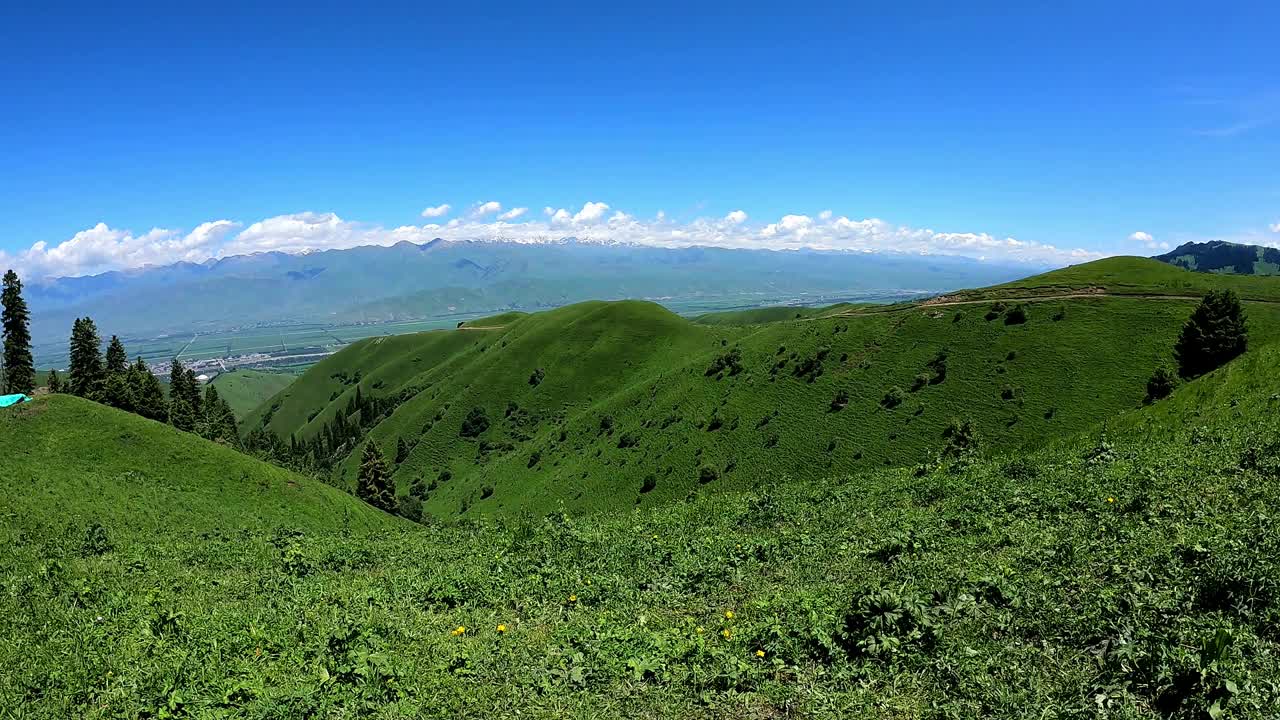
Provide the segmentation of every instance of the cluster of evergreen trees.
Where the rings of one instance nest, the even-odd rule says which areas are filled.
[[[358,384],[349,402],[311,438],[299,440],[296,436],[291,436],[287,445],[276,435],[262,427],[253,429],[246,438],[246,446],[263,457],[296,470],[307,471],[327,471],[352,452],[370,429],[391,412],[402,402],[419,392],[417,388],[407,389],[395,395],[379,397],[364,394]]]
[[[176,428],[235,446],[239,445],[238,428],[231,408],[212,385],[207,386],[202,395],[193,370],[186,368],[175,359],[170,369],[170,390],[167,399],[160,381],[140,357],[132,364],[128,364],[126,351],[118,336],[112,336],[104,358],[101,352],[101,342],[94,320],[87,317],[75,319],[71,336],[68,378],[65,388],[54,370],[50,373],[49,392],[66,392],[162,422],[167,422]]]

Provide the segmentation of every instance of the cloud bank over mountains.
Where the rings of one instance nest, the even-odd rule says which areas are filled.
[[[815,216],[791,213],[771,222],[754,222],[744,210],[735,210],[722,217],[677,221],[660,211],[655,217],[641,219],[602,202],[590,201],[577,210],[545,207],[539,218],[524,207],[505,208],[499,201],[477,202],[442,223],[454,208],[446,203],[422,209],[425,224],[392,227],[343,219],[334,213],[304,212],[271,217],[246,225],[229,219],[206,222],[189,231],[157,228],[141,234],[99,223],[54,246],[41,241],[24,251],[0,254],[0,267],[13,267],[31,279],[91,274],[185,261],[197,263],[228,256],[273,251],[292,253],[369,245],[390,246],[402,241],[424,243],[434,239],[547,243],[573,237],[583,241],[621,243],[673,248],[694,246],[778,250],[797,249],[960,256],[1004,262],[1063,265],[1101,258],[1102,253],[971,232],[945,232],[893,224],[877,218],[854,220],[826,209]]]

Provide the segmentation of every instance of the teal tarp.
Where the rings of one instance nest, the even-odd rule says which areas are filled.
[[[32,399],[24,394],[0,395],[0,408],[6,407],[24,402],[28,402]]]

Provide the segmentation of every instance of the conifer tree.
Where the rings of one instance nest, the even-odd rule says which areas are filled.
[[[395,461],[396,465],[403,463],[412,450],[402,435],[397,441],[396,454]]]
[[[194,432],[196,427],[195,415],[185,397],[181,394],[173,392],[171,387],[170,400],[168,407],[168,421],[175,428],[189,432]]]
[[[358,477],[357,494],[364,501],[387,512],[395,512],[396,500],[389,473],[384,457],[374,441],[366,442]]]
[[[68,383],[71,394],[96,400],[99,395],[103,379],[103,363],[101,351],[101,342],[95,325],[90,317],[76,319],[74,324],[70,342],[69,379]]]
[[[135,402],[135,412],[143,417],[162,422],[166,422],[168,418],[168,411],[162,385],[140,356],[129,371],[131,385]]]
[[[63,392],[62,381],[56,369],[51,369],[48,376],[47,383],[48,392],[54,394]]]
[[[186,399],[192,410],[193,414],[197,419],[202,417],[202,400],[200,392],[199,384],[193,369],[187,369],[184,383],[184,387],[186,391]]]
[[[1179,364],[1179,373],[1186,378],[1196,377],[1219,367],[1244,352],[1247,346],[1247,331],[1244,313],[1240,301],[1232,290],[1217,290],[1209,293],[1202,301],[1185,324],[1175,345],[1175,356]]]
[[[5,394],[18,393],[30,394],[35,388],[35,378],[29,324],[30,318],[26,303],[22,296],[22,283],[13,270],[8,270],[3,277],[3,288],[0,292],[0,303],[3,307],[0,319],[2,325],[4,382],[2,390]]]
[[[113,335],[107,349],[105,357],[105,370],[108,376],[125,372],[128,366],[127,355],[124,346],[118,337]]]
[[[133,413],[136,409],[135,397],[126,372],[121,371],[107,374],[105,382],[102,384],[101,401],[110,406]]]

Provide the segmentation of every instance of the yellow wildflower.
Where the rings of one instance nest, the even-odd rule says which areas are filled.
[[[496,628],[497,632],[500,633],[505,633],[507,630],[507,626],[504,624],[498,624]]]
[[[452,635],[456,637],[465,634],[466,630],[466,626],[459,626],[452,631]]]
[[[760,658],[764,658],[766,654],[764,650],[758,649],[755,653],[756,656]]]
[[[568,599],[569,603],[573,603],[577,601],[577,597],[576,594],[571,594]]]
[[[1108,497],[1106,501],[1109,503],[1113,503],[1115,502],[1115,498],[1113,497]]]
[[[731,610],[725,612],[725,618],[728,619],[732,619],[734,618],[734,614]]]
[[[726,629],[723,629],[721,634],[725,639],[729,639],[731,636],[731,632],[728,628],[724,628]]]

